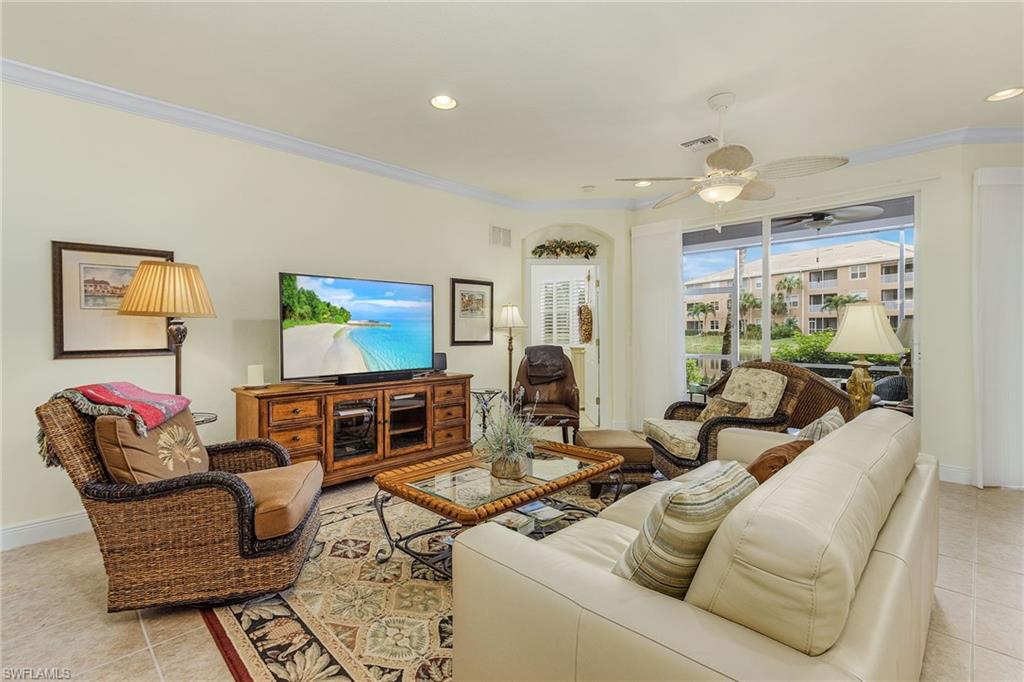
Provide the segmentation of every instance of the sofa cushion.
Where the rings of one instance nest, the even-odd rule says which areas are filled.
[[[735,402],[721,397],[715,396],[710,399],[705,407],[698,416],[695,421],[698,423],[703,423],[712,418],[727,416],[745,417],[749,416],[750,409],[748,404],[743,402]]]
[[[774,416],[785,391],[788,379],[784,374],[765,369],[746,367],[737,367],[730,372],[721,397],[734,402],[740,402],[749,404],[749,417],[759,419]]]
[[[320,463],[314,460],[296,463],[289,466],[253,471],[238,475],[250,487],[255,503],[255,534],[258,539],[268,539],[286,535],[298,527],[305,517],[322,485],[323,473]]]
[[[126,417],[107,415],[97,417],[95,421],[95,437],[101,461],[115,482],[129,484],[138,484],[173,478],[181,475],[209,471],[208,454],[199,437],[191,412],[185,410],[159,426],[149,430],[145,438],[137,434],[133,420]]]
[[[639,533],[612,569],[613,573],[651,589],[679,598],[685,595],[706,548],[723,518],[745,497],[757,487],[756,480],[738,463],[715,461],[705,464],[686,481],[673,481],[650,512]]]
[[[838,408],[834,407],[823,415],[805,426],[798,433],[796,438],[806,440],[817,441],[841,427],[846,423],[842,414]]]
[[[645,435],[661,445],[672,454],[682,459],[695,460],[699,456],[700,445],[697,438],[702,424],[692,421],[646,418],[643,424],[643,431]]]
[[[722,523],[707,550],[685,599],[694,605],[745,626],[812,656],[828,650],[836,642],[846,623],[858,583],[878,535],[918,456],[919,435],[915,420],[894,410],[871,410],[814,444],[740,503]]]
[[[747,468],[748,472],[756,479],[759,484],[763,483],[784,467],[793,461],[796,457],[813,444],[812,440],[794,440],[789,442],[769,448],[754,460]]]
[[[632,431],[624,430],[595,429],[577,431],[574,436],[575,444],[586,447],[622,455],[626,463],[643,464],[650,464],[652,460],[652,446]]]
[[[600,518],[586,518],[544,538],[540,542],[564,552],[583,562],[591,565],[603,571],[609,571],[637,535],[638,530]]]

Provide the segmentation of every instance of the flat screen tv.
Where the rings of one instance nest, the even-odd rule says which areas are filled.
[[[391,374],[409,375],[413,372],[431,370],[433,347],[433,285],[285,273],[279,273],[281,349],[281,380],[335,377],[345,383],[381,379]]]

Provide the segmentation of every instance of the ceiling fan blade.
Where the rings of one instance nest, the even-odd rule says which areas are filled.
[[[677,177],[645,177],[623,178],[616,178],[616,181],[629,182],[640,182],[644,181],[649,182],[664,182],[686,180],[695,181],[705,179],[704,176],[681,176]]]
[[[836,209],[828,212],[838,221],[847,222],[866,220],[879,217],[884,213],[884,208],[871,205],[858,205]]]
[[[793,216],[778,218],[772,220],[772,228],[775,229],[782,228],[803,223],[812,219],[812,216],[806,215],[800,216]]]
[[[753,155],[747,148],[741,145],[726,145],[709,154],[706,160],[707,166],[713,170],[726,170],[736,172],[742,171],[750,167],[753,162]]]
[[[754,168],[758,178],[772,180],[784,179],[804,176],[819,173],[847,164],[849,158],[834,156],[807,156],[803,157],[793,157],[765,163]]]
[[[773,198],[776,193],[775,187],[770,183],[760,180],[751,180],[746,184],[741,192],[736,199],[745,200],[767,200]]]
[[[697,193],[700,188],[697,184],[687,189],[670,195],[662,199],[652,207],[656,209],[662,208]]]

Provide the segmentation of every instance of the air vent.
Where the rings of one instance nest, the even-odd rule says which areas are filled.
[[[494,246],[511,247],[511,229],[490,225],[490,244]]]
[[[718,143],[718,138],[713,135],[707,135],[705,136],[681,143],[680,146],[693,152],[696,152],[712,146]]]

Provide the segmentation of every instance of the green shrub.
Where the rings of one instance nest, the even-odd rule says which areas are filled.
[[[782,325],[778,324],[773,326],[771,332],[771,339],[777,339],[790,338],[795,336],[800,333],[795,320],[789,317]]]
[[[693,358],[686,359],[686,379],[688,384],[696,384],[701,382],[702,374],[697,359]]]
[[[832,364],[847,363],[857,358],[852,354],[843,354],[831,353],[826,350],[835,335],[831,330],[804,335],[797,335],[787,344],[778,348],[774,353],[774,359],[797,363]],[[868,355],[866,359],[873,364],[888,365],[899,365],[899,355]]]

